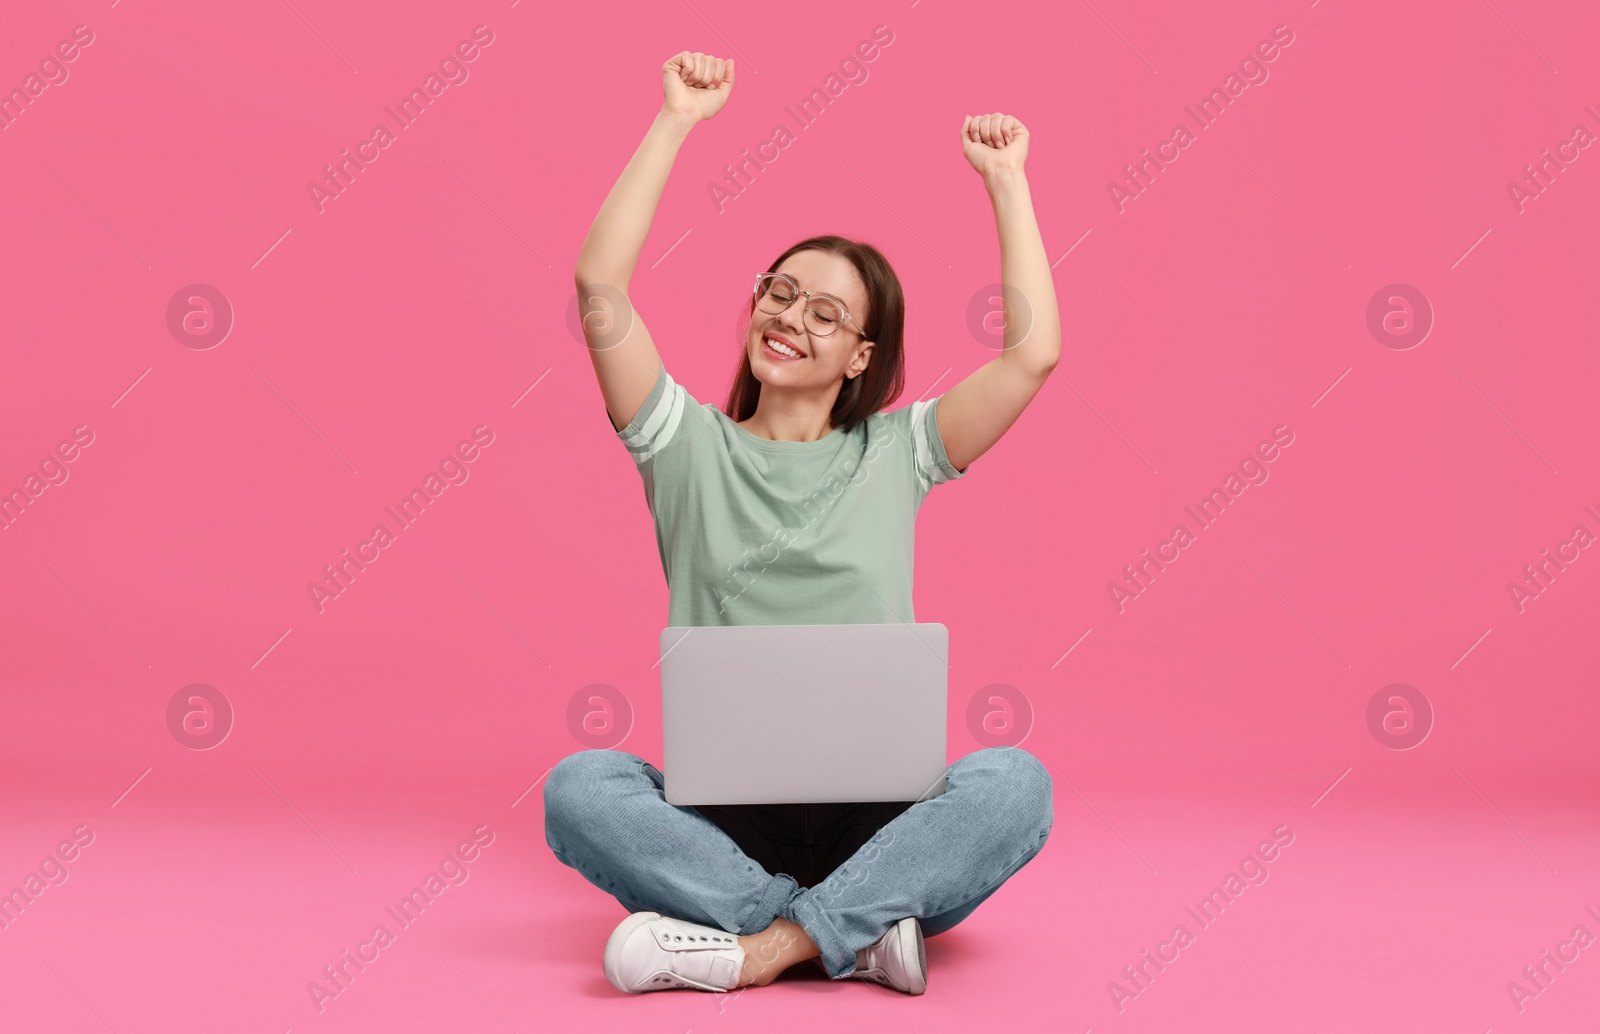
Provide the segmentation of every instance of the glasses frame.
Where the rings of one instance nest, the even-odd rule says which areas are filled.
[[[801,321],[808,332],[818,337],[831,337],[839,328],[824,334],[819,334],[804,322],[804,312],[809,311],[813,298],[825,298],[837,304],[843,313],[840,327],[847,323],[854,324],[850,329],[865,340],[865,335],[858,322],[842,300],[829,294],[814,295],[810,292],[802,289],[794,278],[786,274],[763,272],[757,274],[753,288],[754,303],[758,311],[762,311],[759,304],[763,294],[762,289],[763,282],[769,280],[784,282],[792,286],[797,300],[802,297],[806,300]],[[767,313],[771,315],[780,315],[793,305],[792,301],[777,313]]]

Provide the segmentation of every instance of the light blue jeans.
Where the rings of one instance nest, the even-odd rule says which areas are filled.
[[[877,942],[899,920],[916,916],[926,937],[942,933],[959,923],[1043,848],[1053,823],[1052,781],[1041,761],[1018,747],[1001,747],[971,752],[948,767],[945,794],[915,804],[887,824],[816,887],[801,888],[788,873],[771,874],[749,858],[723,830],[691,807],[666,803],[661,772],[638,756],[615,750],[584,750],[564,758],[551,772],[544,791],[547,842],[558,859],[616,898],[628,912],[651,911],[745,936],[763,931],[779,916],[801,925],[819,949],[828,976],[839,980],[855,971],[857,950]]]

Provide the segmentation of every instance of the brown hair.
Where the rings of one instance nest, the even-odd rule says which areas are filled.
[[[773,262],[766,272],[775,272],[787,258],[803,250],[817,250],[839,255],[852,263],[866,288],[868,313],[861,339],[875,343],[865,371],[844,381],[829,417],[833,427],[849,430],[896,399],[904,388],[903,334],[905,302],[900,282],[884,255],[872,245],[835,235],[822,235],[803,240],[790,247]],[[748,419],[756,410],[762,383],[752,375],[747,348],[742,347],[750,327],[747,319],[743,327],[739,365],[723,411],[736,422]],[[752,294],[747,315],[752,320],[755,313],[755,300]]]

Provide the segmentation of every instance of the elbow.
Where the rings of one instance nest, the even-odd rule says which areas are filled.
[[[1041,379],[1046,378],[1054,371],[1059,362],[1061,354],[1061,338],[1058,328],[1047,337],[1048,346],[1034,364],[1035,371]]]
[[[574,267],[574,279],[575,287],[580,290],[598,287],[612,287],[626,294],[629,277],[619,270],[590,263],[580,262]]]
[[[1042,355],[1019,354],[1016,358],[1017,364],[1026,370],[1030,377],[1040,382],[1044,381],[1055,369],[1059,362],[1060,352],[1058,348],[1050,352]]]
[[[1004,355],[996,361],[1015,376],[1019,376],[1036,385],[1041,385],[1050,375],[1057,365],[1056,359],[1048,357],[1037,357],[1020,354],[1009,356]]]

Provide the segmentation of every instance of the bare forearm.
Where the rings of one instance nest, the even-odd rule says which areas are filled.
[[[676,155],[694,123],[662,112],[658,113],[646,135],[601,206],[584,241],[575,266],[575,280],[585,284],[603,283],[625,290],[635,268]]]
[[[1007,320],[1002,358],[1021,363],[1034,370],[1053,369],[1060,357],[1060,316],[1050,267],[1033,207],[1028,183],[1021,171],[995,173],[984,180],[993,205],[1001,254],[1002,283],[1020,295],[1027,308]]]

